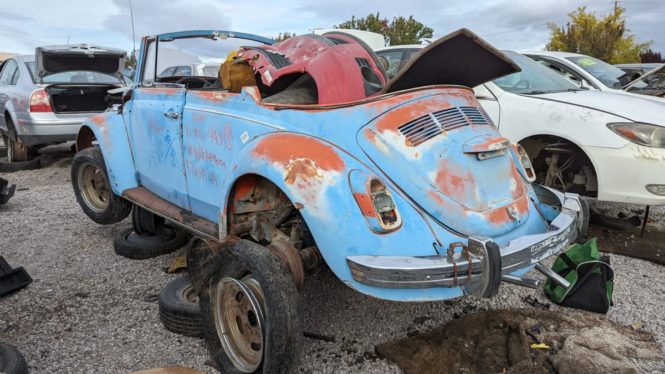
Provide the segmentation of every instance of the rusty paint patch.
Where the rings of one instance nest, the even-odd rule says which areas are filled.
[[[441,192],[455,200],[463,200],[466,194],[468,189],[473,188],[476,184],[473,176],[469,170],[463,171],[461,170],[455,165],[446,160],[442,160],[439,164],[435,179],[435,182],[438,188]]]
[[[220,91],[190,91],[192,95],[196,96],[204,100],[211,101],[217,103],[222,102],[228,99],[234,95],[238,95],[238,94]]]
[[[176,94],[185,89],[181,88],[169,88],[161,87],[145,88],[145,87],[140,89],[141,94],[154,95],[160,95],[171,96]]]
[[[104,114],[99,114],[91,117],[90,120],[92,122],[98,127],[101,132],[103,139],[99,139],[97,140],[104,142],[104,146],[109,152],[112,148],[112,143],[109,134],[108,123]]]
[[[387,131],[393,132],[397,132],[399,127],[415,119],[436,111],[450,108],[454,106],[445,99],[445,96],[438,95],[433,97],[428,98],[401,106],[387,113],[378,119],[375,125],[376,130],[380,133],[383,133]]]
[[[285,182],[288,184],[293,184],[299,178],[305,180],[313,178],[321,178],[321,173],[319,168],[313,160],[304,158],[298,158],[300,159],[291,160],[285,167]]]
[[[316,165],[317,168],[328,171],[342,171],[345,167],[345,163],[335,150],[331,146],[310,137],[287,133],[285,134],[277,134],[266,137],[260,140],[253,152],[255,156],[267,159],[286,167],[292,160],[301,159],[307,159]]]
[[[498,208],[484,214],[489,223],[496,225],[500,225],[513,222],[514,220],[510,215],[508,211],[511,207],[516,209],[519,216],[525,215],[529,207],[528,203],[528,199],[525,195],[518,200],[514,203],[509,205]]]

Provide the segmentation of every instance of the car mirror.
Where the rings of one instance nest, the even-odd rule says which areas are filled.
[[[128,91],[123,92],[121,100],[122,104],[124,104],[132,99],[133,93],[133,89],[126,90]]]

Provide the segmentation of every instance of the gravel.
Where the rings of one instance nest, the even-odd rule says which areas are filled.
[[[208,364],[207,352],[203,340],[179,336],[164,329],[159,321],[158,306],[154,297],[166,283],[178,276],[166,274],[163,269],[176,254],[140,261],[126,259],[115,255],[112,248],[113,237],[122,229],[131,225],[129,220],[110,226],[97,225],[87,218],[76,203],[69,179],[70,154],[67,145],[45,149],[45,169],[1,175],[19,188],[7,205],[0,207],[0,252],[12,266],[23,266],[35,280],[29,287],[0,300],[0,340],[12,343],[23,352],[33,373],[114,373],[178,365],[216,373]],[[403,337],[416,331],[427,331],[455,317],[476,311],[529,306],[521,300],[529,294],[544,302],[548,301],[542,292],[509,285],[503,286],[495,298],[488,300],[469,298],[453,301],[422,303],[395,303],[367,297],[345,286],[326,270],[309,279],[303,290],[305,331],[335,337],[335,343],[305,338],[298,373],[400,373],[399,368],[375,355],[374,345]],[[661,316],[665,305],[665,272],[661,266],[648,262],[611,254],[615,277],[615,304],[607,315],[610,319],[626,324],[640,322],[643,328],[654,333],[662,346],[665,342],[665,319]],[[643,372],[665,372],[665,363],[640,361],[638,365]]]

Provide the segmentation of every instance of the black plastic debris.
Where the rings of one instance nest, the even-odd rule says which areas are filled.
[[[4,258],[5,257],[0,256],[0,297],[9,294],[26,286],[32,282],[32,278],[28,274],[26,270],[22,267],[18,267],[13,270]]]
[[[9,182],[6,180],[2,178],[0,178],[0,205],[5,204],[14,194],[17,185],[13,185],[9,186]]]

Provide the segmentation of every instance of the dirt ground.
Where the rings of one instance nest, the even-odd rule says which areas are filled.
[[[377,346],[378,355],[396,363],[407,374],[488,373],[562,373],[575,374],[598,373],[639,373],[638,369],[631,360],[638,359],[662,360],[659,344],[651,333],[616,324],[598,315],[574,311],[556,312],[528,309],[517,309],[476,313],[452,321],[423,334],[418,334],[396,341]],[[530,347],[544,342],[549,348],[544,349]]]
[[[10,342],[22,351],[33,373],[125,373],[138,370],[179,365],[214,374],[204,342],[200,339],[185,337],[166,331],[161,324],[155,297],[166,284],[180,275],[166,274],[163,270],[176,254],[140,261],[123,258],[113,253],[112,240],[116,234],[130,225],[129,219],[114,225],[100,226],[88,219],[77,204],[72,190],[69,173],[72,154],[66,145],[44,149],[44,169],[1,175],[18,186],[16,194],[6,205],[0,206],[0,253],[13,266],[23,266],[34,279],[33,283],[19,292],[0,299],[0,341]],[[529,296],[551,305],[550,310],[568,313],[569,309],[561,308],[548,302],[542,291],[505,284],[492,299],[466,298],[440,302],[416,303],[398,303],[370,298],[351,289],[338,280],[331,272],[325,270],[316,276],[307,279],[302,293],[304,330],[309,333],[323,335],[333,341],[306,337],[296,372],[304,374],[333,373],[398,373],[407,371],[391,360],[378,356],[376,347],[420,334],[439,333],[445,324],[466,317],[530,307],[524,300]],[[625,325],[639,323],[640,329],[654,334],[661,347],[665,341],[665,272],[662,265],[621,255],[610,254],[615,274],[615,304],[606,316],[609,320]],[[665,373],[665,363],[640,358],[632,360],[641,372]],[[446,361],[439,359],[428,362],[433,366],[445,367]],[[528,276],[543,278],[534,272]],[[507,341],[500,338],[504,348]]]
[[[665,228],[660,224],[649,224],[645,232],[643,237],[640,237],[640,228],[627,231],[617,231],[596,225],[591,225],[589,229],[589,237],[597,237],[599,247],[604,252],[613,253],[636,258],[644,259],[658,264],[665,265]]]

